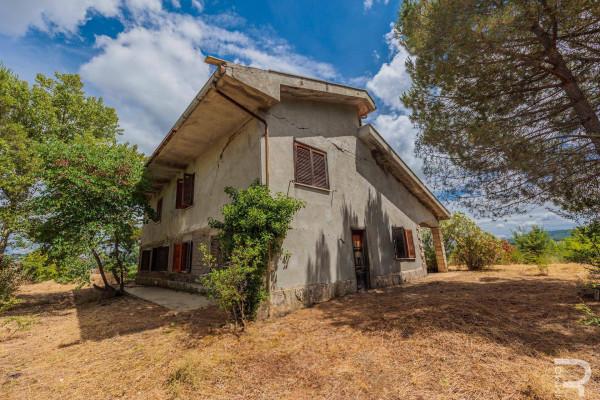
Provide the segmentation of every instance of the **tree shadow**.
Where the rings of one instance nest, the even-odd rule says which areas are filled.
[[[600,336],[597,329],[584,327],[578,323],[579,316],[574,307],[578,300],[574,283],[548,279],[527,279],[498,281],[488,280],[476,282],[440,281],[419,283],[351,296],[318,305],[332,325],[349,327],[364,332],[375,332],[382,335],[398,333],[404,337],[415,335],[434,335],[438,332],[453,332],[480,337],[517,350],[528,355],[539,353],[554,356],[561,350],[575,350],[583,345],[596,348],[600,343]]]

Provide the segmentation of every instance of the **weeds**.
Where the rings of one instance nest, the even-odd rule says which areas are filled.
[[[596,314],[588,305],[583,303],[576,305],[575,308],[583,314],[583,316],[580,320],[581,323],[587,326],[596,326],[600,327],[600,315]]]

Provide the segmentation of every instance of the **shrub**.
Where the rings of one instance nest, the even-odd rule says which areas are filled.
[[[523,261],[528,264],[537,264],[542,258],[547,259],[555,246],[553,241],[547,232],[540,227],[536,226],[533,226],[529,232],[519,231],[513,233],[513,239],[517,248],[523,257]]]
[[[11,262],[9,258],[5,256],[2,260],[0,266],[0,310],[5,308],[8,305],[14,302],[14,294],[17,290],[22,280],[22,276],[20,268],[15,264]]]
[[[600,315],[598,315],[587,305],[582,303],[576,305],[576,309],[582,313],[583,315],[580,321],[583,324],[589,326],[596,326],[600,327]]]
[[[273,196],[266,186],[255,183],[243,191],[229,187],[224,190],[231,197],[231,202],[222,208],[223,221],[210,220],[210,226],[220,230],[219,239],[227,268],[212,268],[203,282],[212,298],[216,299],[217,303],[230,314],[234,321],[245,324],[246,320],[255,318],[259,305],[266,296],[265,285],[269,263],[281,250],[281,245],[289,229],[294,215],[304,205],[301,201],[279,193]],[[205,262],[214,264],[204,248]]]
[[[477,226],[475,222],[462,213],[455,213],[451,219],[442,223],[442,232],[445,238],[447,251],[452,262],[461,265],[466,265],[469,270],[480,270],[495,263],[500,257],[502,250],[501,242],[492,235],[484,231]]]
[[[571,236],[565,239],[564,244],[566,258],[571,261],[590,265],[600,270],[600,221],[596,221],[586,226],[579,227],[573,230]]]
[[[57,265],[49,261],[47,255],[38,250],[34,250],[21,259],[21,267],[23,271],[24,278],[33,282],[39,282],[57,279]]]

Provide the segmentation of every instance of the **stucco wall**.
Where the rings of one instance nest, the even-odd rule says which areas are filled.
[[[348,291],[348,282],[356,281],[352,254],[351,229],[365,229],[369,254],[371,286],[383,286],[426,273],[420,249],[418,229],[419,224],[438,225],[435,217],[400,183],[376,164],[368,149],[355,135],[360,123],[352,106],[284,99],[284,101],[271,109],[268,118],[270,130],[269,148],[270,154],[270,183],[272,190],[287,193],[306,202],[306,207],[298,213],[284,243],[284,248],[291,253],[289,260],[279,260],[273,281],[273,291],[314,285],[326,285],[339,281],[344,282],[344,291]],[[294,139],[327,152],[330,191],[309,188],[294,184],[293,145]],[[416,261],[395,260],[391,232],[392,225],[412,229],[415,235]]]
[[[208,221],[210,217],[219,219],[221,207],[230,200],[223,190],[227,186],[245,188],[260,177],[261,171],[260,162],[260,150],[262,130],[254,120],[250,120],[243,128],[219,140],[207,149],[187,168],[186,173],[195,173],[194,196],[194,204],[186,209],[175,209],[176,191],[176,178],[168,183],[161,191],[150,200],[154,207],[159,198],[163,197],[162,217],[160,223],[150,222],[143,227],[141,242],[142,249],[162,245],[170,245],[169,270],[171,270],[173,242],[194,240],[194,252],[192,258],[192,272],[197,274],[203,272],[196,244],[208,241],[209,234]]]

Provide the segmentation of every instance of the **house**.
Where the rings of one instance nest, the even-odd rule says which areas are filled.
[[[305,201],[306,206],[298,212],[283,245],[288,255],[275,263],[269,284],[271,312],[280,313],[363,289],[395,285],[427,274],[421,240],[421,229],[431,229],[437,255],[437,270],[446,271],[446,261],[438,221],[449,218],[449,213],[372,126],[363,124],[362,119],[375,110],[375,103],[365,90],[290,74],[247,67],[208,57],[207,62],[216,66],[216,70],[148,160],[147,169],[153,184],[150,202],[157,209],[158,219],[143,226],[138,283],[184,289],[198,289],[197,278],[207,272],[198,251],[198,244],[205,243],[215,255],[219,255],[216,233],[208,225],[209,218],[220,218],[220,208],[230,200],[224,192],[226,186],[245,188],[257,180],[266,185],[274,192],[282,192]]]

